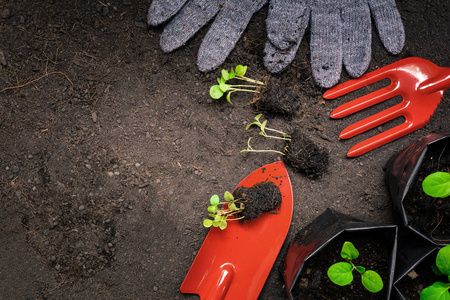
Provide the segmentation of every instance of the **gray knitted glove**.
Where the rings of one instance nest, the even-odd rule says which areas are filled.
[[[272,72],[279,72],[292,62],[302,39],[306,27],[311,19],[311,40],[310,44],[311,56],[311,66],[314,79],[319,86],[328,88],[336,84],[339,80],[343,63],[350,76],[359,77],[367,70],[371,57],[371,12],[383,44],[390,53],[397,54],[402,50],[405,39],[404,28],[394,0],[271,0],[267,20],[267,28],[269,40],[266,44],[264,62],[267,69]]]
[[[159,0],[154,0],[149,8],[148,17],[148,23],[154,26],[166,21],[174,15],[175,16],[167,25],[164,29],[160,39],[160,45],[164,52],[171,52],[186,43],[193,35],[213,18],[217,16],[201,44],[198,55],[198,66],[200,71],[206,72],[214,69],[224,62],[227,57],[236,44],[250,20],[253,14],[266,4],[268,0],[184,0],[175,1]]]

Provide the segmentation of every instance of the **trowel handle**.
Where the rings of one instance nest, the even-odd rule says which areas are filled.
[[[450,68],[446,67],[443,67],[438,75],[431,78],[427,80],[420,84],[418,88],[419,92],[423,93],[424,94],[429,94],[440,91],[444,91],[448,88],[450,87]]]

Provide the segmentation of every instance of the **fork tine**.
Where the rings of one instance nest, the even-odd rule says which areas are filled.
[[[417,124],[410,122],[405,122],[401,124],[388,130],[374,136],[353,146],[347,153],[347,157],[356,157],[360,155],[364,154],[374,149],[390,142],[425,126],[425,124]]]
[[[360,134],[394,119],[401,116],[406,106],[402,103],[400,103],[383,111],[352,124],[347,127],[340,133],[339,138],[344,139],[348,139]]]
[[[390,68],[384,67],[366,74],[358,78],[347,81],[329,89],[323,94],[323,98],[328,99],[334,99],[341,96],[359,89],[379,81],[383,79],[390,78],[392,83],[393,81],[389,76],[392,71]]]
[[[341,105],[334,110],[330,115],[330,117],[335,119],[342,118],[384,101],[396,96],[398,93],[396,90],[396,88],[390,85],[381,89],[348,102]]]

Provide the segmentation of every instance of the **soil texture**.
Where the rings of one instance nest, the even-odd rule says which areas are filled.
[[[151,0],[67,1],[0,1],[0,258],[0,299],[198,299],[197,295],[184,295],[178,290],[209,230],[201,226],[210,195],[233,189],[247,175],[266,164],[282,160],[282,155],[271,153],[241,153],[255,132],[244,129],[259,112],[251,104],[251,93],[233,93],[232,103],[210,99],[209,90],[222,71],[240,64],[248,66],[247,75],[253,79],[276,78],[273,88],[288,89],[294,94],[299,108],[292,117],[268,113],[269,124],[286,132],[298,130],[315,144],[328,150],[328,168],[316,179],[288,167],[294,198],[293,218],[286,241],[260,295],[260,299],[283,299],[287,297],[279,270],[286,246],[298,231],[329,207],[360,219],[389,223],[394,221],[394,214],[385,188],[383,167],[387,159],[419,138],[431,132],[449,131],[448,120],[450,109],[448,91],[425,127],[357,158],[347,159],[346,153],[350,147],[397,124],[398,120],[380,126],[349,140],[338,140],[339,133],[347,126],[394,105],[398,97],[343,119],[330,119],[329,115],[337,106],[381,88],[384,83],[377,83],[335,100],[325,101],[322,97],[324,90],[317,87],[311,78],[309,42],[310,32],[309,26],[293,62],[280,74],[268,74],[263,63],[264,47],[267,41],[266,23],[268,4],[253,16],[238,43],[220,69],[207,73],[199,72],[196,63],[197,52],[210,25],[205,27],[181,48],[171,53],[165,53],[160,49],[159,40],[165,25],[148,27],[145,19]],[[391,55],[383,48],[374,24],[372,38],[372,58],[368,71],[372,71],[404,58],[414,56],[425,58],[440,66],[450,67],[448,0],[397,0],[406,34],[406,45],[399,55]],[[251,140],[255,149],[281,149],[285,142],[259,137]],[[341,83],[351,79],[343,69]]]
[[[308,178],[315,179],[319,178],[326,172],[329,162],[328,153],[326,149],[317,145],[299,130],[295,130],[290,136],[291,140],[286,142],[284,161],[287,165],[291,166],[295,171],[305,174]]]
[[[238,187],[233,193],[233,195],[236,200],[239,199],[239,202],[244,204],[244,210],[237,215],[240,217],[244,217],[242,221],[250,220],[254,219],[258,217],[265,212],[269,212],[276,213],[276,210],[281,206],[282,202],[282,198],[281,193],[277,185],[270,181],[266,181],[268,182],[263,182],[253,186],[254,187]]]
[[[378,237],[374,234],[360,233],[343,233],[318,252],[312,257],[306,261],[300,274],[292,293],[296,300],[312,300],[335,299],[349,300],[356,299],[386,299],[386,290],[385,286],[389,275],[389,249],[385,239]],[[332,283],[327,274],[328,268],[335,263],[345,261],[341,256],[342,245],[347,241],[351,242],[359,252],[360,256],[352,261],[357,266],[362,266],[369,270],[376,271],[382,278],[384,285],[383,289],[376,293],[372,293],[366,290],[361,282],[361,277],[355,269],[353,272],[354,279],[348,286],[340,286]]]
[[[443,172],[450,172],[450,138],[445,139],[434,143],[429,146],[419,170],[416,183],[411,188],[408,192],[403,202],[405,211],[410,218],[410,225],[425,235],[435,240],[442,242],[450,242],[450,197],[444,199],[431,197],[424,193],[422,187],[422,182],[428,175],[438,171]]]

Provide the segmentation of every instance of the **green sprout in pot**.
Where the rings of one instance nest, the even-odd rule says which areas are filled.
[[[247,66],[237,65],[234,71],[232,67],[230,72],[224,69],[222,71],[222,77],[217,79],[219,85],[213,85],[210,89],[210,96],[215,99],[219,99],[227,92],[227,99],[230,104],[232,104],[230,97],[233,92],[241,91],[244,92],[259,93],[258,89],[258,85],[261,86],[266,85],[262,82],[244,76],[247,70]],[[252,85],[248,84],[242,85],[233,85],[227,84],[227,81],[233,79],[237,79],[251,83]]]
[[[214,227],[218,227],[223,231],[227,226],[227,221],[233,221],[242,219],[244,217],[235,217],[236,214],[240,213],[244,208],[244,203],[239,203],[239,199],[234,199],[234,196],[230,192],[226,191],[224,194],[224,200],[226,201],[221,202],[218,195],[213,195],[210,199],[210,204],[211,204],[208,208],[209,216],[213,219],[206,219],[203,221],[203,225],[208,228],[212,226]]]
[[[422,187],[424,192],[428,195],[435,198],[445,198],[450,196],[450,173],[446,172],[436,172],[427,176],[422,183]]]
[[[440,281],[436,281],[430,286],[421,291],[420,296],[420,300],[450,300],[450,283],[445,283]],[[436,276],[447,276],[447,281],[450,281],[450,244],[440,249],[436,257],[436,264],[431,267]]]
[[[342,248],[341,253],[341,257],[347,261],[343,262],[339,262],[332,265],[328,270],[327,274],[331,281],[337,285],[342,286],[349,285],[353,280],[353,270],[357,270],[357,271],[361,276],[361,280],[364,287],[369,291],[373,293],[381,291],[383,287],[383,282],[380,276],[377,272],[371,270],[367,270],[361,266],[355,266],[352,260],[359,257],[359,252],[354,246],[351,242],[345,242]]]

